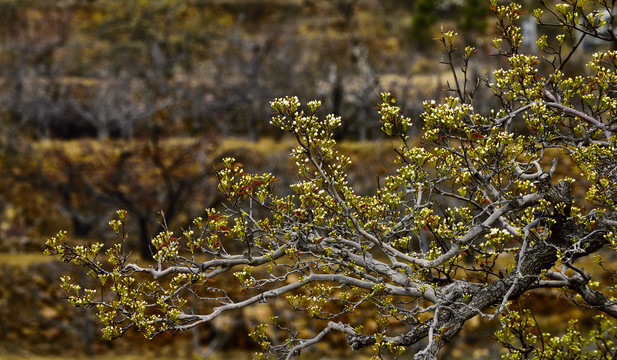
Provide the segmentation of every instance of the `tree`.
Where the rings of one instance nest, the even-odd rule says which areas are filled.
[[[291,154],[297,161],[299,179],[291,195],[279,196],[273,191],[278,178],[271,174],[249,174],[232,158],[224,159],[218,187],[228,200],[226,210],[209,209],[180,235],[167,228],[152,239],[156,263],[152,266],[140,266],[124,251],[126,211],[118,211],[118,218],[110,222],[119,242],[104,251],[102,244],[71,245],[64,231],[49,240],[47,253],[91,270],[90,274],[101,281],[101,291],[83,289],[64,276],[62,286],[75,307],[94,307],[103,325],[103,337],[117,338],[133,326],[149,338],[166,331],[182,331],[204,324],[228,312],[281,298],[315,322],[315,331],[297,328],[299,319],[270,318],[271,327],[259,325],[251,335],[265,349],[255,357],[273,356],[290,358],[334,332],[345,334],[351,350],[372,346],[379,356],[386,351],[398,356],[408,347],[415,347],[414,359],[435,359],[441,349],[458,335],[469,320],[478,317],[502,326],[494,335],[511,358],[611,358],[616,354],[614,322],[617,312],[614,288],[610,285],[617,273],[604,258],[616,251],[617,149],[617,100],[615,94],[617,51],[599,51],[589,59],[586,72],[576,68],[572,61],[584,36],[611,39],[597,29],[613,21],[601,15],[615,13],[609,2],[572,0],[552,6],[542,1],[533,13],[539,22],[561,30],[557,36],[541,35],[537,41],[543,57],[520,53],[522,37],[517,22],[524,13],[520,5],[491,3],[499,33],[492,46],[509,64],[484,81],[498,100],[499,107],[485,114],[476,111],[475,88],[466,74],[476,49],[464,47],[460,72],[455,32],[444,31],[441,37],[454,78],[449,90],[455,94],[442,103],[424,102],[422,145],[414,145],[406,132],[417,123],[406,116],[390,94],[383,93],[378,108],[384,132],[391,137],[398,160],[396,172],[379,181],[374,194],[359,196],[348,182],[345,170],[351,160],[338,152],[332,133],[342,122],[334,115],[319,118],[320,101],[311,101],[303,108],[296,97],[288,97],[272,100],[273,125],[291,134],[299,143]],[[585,337],[572,322],[563,336],[538,332],[528,308],[518,311],[512,302],[539,289],[567,298],[595,317],[596,328]],[[187,306],[187,298],[204,303],[203,309]],[[237,286],[225,287],[225,276],[233,276]],[[105,253],[106,262],[97,259],[99,252]]]
[[[217,174],[211,168],[217,155],[212,150],[216,142],[203,139],[164,140],[152,134],[150,138],[127,141],[109,141],[103,144],[85,140],[66,143],[51,143],[44,148],[34,151],[7,171],[8,178],[25,188],[20,191],[14,185],[13,195],[27,193],[28,204],[23,208],[36,207],[42,209],[40,202],[54,202],[53,210],[47,208],[50,218],[55,210],[71,221],[73,234],[77,237],[105,237],[106,231],[98,219],[102,214],[113,214],[115,209],[122,207],[132,213],[131,222],[126,224],[135,241],[130,248],[138,251],[142,258],[149,260],[152,256],[150,238],[161,230],[161,226],[156,224],[157,212],[165,213],[167,223],[175,223],[179,218],[181,223],[187,223],[200,212],[201,206],[211,206],[219,201],[220,196],[213,185]],[[40,157],[46,161],[37,161]]]

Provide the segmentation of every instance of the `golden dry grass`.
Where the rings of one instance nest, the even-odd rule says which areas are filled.
[[[21,253],[17,254],[7,253],[0,253],[0,265],[11,266],[17,266],[26,267],[32,264],[37,263],[55,261],[57,257],[53,257],[40,253]],[[0,359],[2,359],[2,355],[0,355]]]

